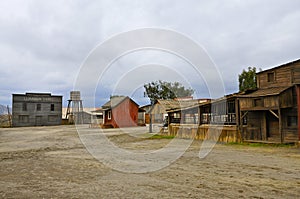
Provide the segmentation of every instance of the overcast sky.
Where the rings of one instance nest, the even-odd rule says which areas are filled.
[[[76,0],[53,1],[49,0],[1,0],[0,8],[0,104],[11,105],[11,93],[40,92],[49,92],[63,96],[65,106],[81,67],[88,56],[98,45],[115,35],[123,32],[146,27],[169,29],[187,36],[202,46],[215,64],[224,81],[225,89],[227,94],[238,91],[238,75],[244,69],[250,66],[265,69],[295,60],[300,58],[300,0],[253,0],[249,1],[239,0],[196,0],[192,1],[168,0],[147,1],[143,0],[88,1]],[[129,54],[121,58],[111,65],[115,69],[107,70],[104,77],[99,79],[99,83],[96,93],[96,106],[100,106],[109,99],[110,94],[119,94],[132,96],[140,105],[148,102],[143,97],[142,83],[150,80],[161,79],[172,81],[180,80],[185,86],[191,86],[196,91],[197,97],[209,97],[204,80],[196,77],[187,64],[179,58],[166,52],[148,50]],[[84,106],[89,107],[93,106],[90,93],[83,96]],[[131,78],[125,78],[127,73],[139,77],[138,81],[130,81]],[[185,70],[173,74],[172,67]],[[160,68],[152,63],[161,64]],[[142,67],[146,70],[138,72]],[[136,68],[133,72],[131,67]]]

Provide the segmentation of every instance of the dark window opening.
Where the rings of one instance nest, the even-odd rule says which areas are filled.
[[[111,120],[111,111],[108,111],[108,120]]]
[[[41,111],[41,104],[37,104],[36,109],[37,111]]]
[[[53,111],[54,111],[54,104],[51,104],[51,106],[50,110]]]
[[[103,119],[103,115],[96,115],[96,118],[99,119]]]
[[[298,125],[297,116],[288,116],[287,121],[287,126],[290,127],[296,127]]]
[[[48,118],[48,122],[54,122],[58,121],[59,117],[56,115],[49,115]]]
[[[27,103],[23,103],[22,108],[23,111],[27,111]]]
[[[263,100],[259,98],[258,99],[254,99],[254,106],[257,107],[262,107],[263,105]]]
[[[268,76],[268,82],[274,82],[275,78],[275,76],[274,72],[271,72],[267,74]]]
[[[29,116],[27,115],[19,115],[19,122],[24,123],[28,123],[29,121]]]
[[[216,124],[228,124],[233,125],[231,124],[236,124],[237,120],[236,116],[236,112],[235,101],[233,100],[226,102],[226,101],[210,105],[212,106],[210,107],[206,107],[202,110],[201,119],[201,124],[211,124],[209,123]]]

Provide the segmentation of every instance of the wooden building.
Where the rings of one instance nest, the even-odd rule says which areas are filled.
[[[203,104],[209,104],[211,100],[209,99],[199,99],[195,100],[185,101],[175,108],[171,109],[168,109],[168,120],[170,125],[172,123],[175,124],[200,124],[200,120],[201,116],[200,111],[200,106]]]
[[[137,126],[138,124],[138,117],[139,105],[132,100],[131,98],[124,96],[114,96],[116,97],[111,97],[109,101],[102,106],[103,112],[103,120],[104,118],[103,128],[113,128],[126,127],[130,127]]]
[[[167,122],[167,121],[171,122],[178,123],[181,121],[181,111],[185,108],[193,106],[198,105],[199,101],[198,99],[192,99],[188,98],[183,100],[179,99],[158,100],[156,101],[150,111],[152,122],[153,123],[158,124],[162,124]],[[174,121],[177,120],[176,122]]]
[[[257,73],[257,90],[249,94],[241,95],[239,100],[240,102],[240,120],[244,123],[241,126],[241,132],[244,140],[281,143],[294,142],[298,142],[300,139],[300,132],[299,134],[300,126],[299,116],[300,111],[299,107],[300,99],[300,59],[292,62],[288,63]]]
[[[169,124],[168,135],[176,135],[180,137],[187,138],[193,138],[202,140],[206,139],[210,139],[223,142],[236,142],[240,141],[241,137],[239,133],[239,126],[240,122],[239,117],[239,111],[238,94],[232,94],[218,99],[212,100],[199,101],[197,104],[168,111],[169,119]]]
[[[151,109],[152,106],[150,105],[143,105],[145,106],[141,106],[139,109],[138,118],[138,124],[142,126],[143,126],[150,123],[150,113],[149,113]]]
[[[62,96],[55,96],[48,93],[28,93],[24,94],[12,94],[12,124],[14,127],[29,126],[39,126],[56,125],[60,125],[62,122],[61,114],[62,116]]]

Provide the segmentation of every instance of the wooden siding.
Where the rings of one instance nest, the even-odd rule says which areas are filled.
[[[163,123],[164,119],[164,115],[168,113],[167,112],[163,105],[162,105],[158,103],[154,105],[153,108],[150,113],[151,114],[151,118],[153,123]]]
[[[169,129],[167,133],[168,135],[175,136],[178,138],[192,139],[203,140],[211,140],[221,142],[240,142],[241,140],[241,136],[237,126],[233,125],[199,125],[201,126],[196,125],[184,124],[185,125],[175,124],[169,124]]]
[[[295,61],[297,62],[292,62],[291,64],[287,64],[283,66],[275,67],[275,68],[264,71],[257,74],[257,84],[258,88],[267,88],[274,87],[291,86],[294,84],[300,84],[300,61]],[[274,81],[270,82],[268,80],[268,74],[270,73],[274,73]]]
[[[293,66],[291,70],[292,79],[292,83],[295,84],[300,84],[300,62],[293,64]]]
[[[111,110],[112,109],[105,111],[105,122],[104,126],[110,126],[115,128],[124,127],[130,127],[137,126],[138,124],[138,105],[133,102],[130,98],[127,98]],[[111,119],[108,119],[108,112],[111,111]]]
[[[294,102],[296,102],[295,99],[295,88],[294,87],[287,90],[280,94],[279,99],[279,104],[280,108],[285,108],[292,107],[294,106]]]
[[[278,108],[279,106],[279,99],[278,101],[279,97],[277,96],[266,96],[268,97],[264,97],[263,100],[263,106],[267,108]]]
[[[297,125],[291,126],[289,126],[288,121],[288,117],[297,117],[297,108],[288,108],[286,109],[282,109],[282,131],[285,143],[286,142],[293,142],[298,140],[298,130]]]
[[[60,125],[62,122],[61,114],[62,116],[62,96],[52,96],[51,94],[35,93],[28,93],[24,94],[13,94],[12,109],[12,125],[15,127],[27,126]]]
[[[239,99],[240,103],[240,108],[242,111],[247,110],[265,110],[283,108],[293,107],[296,99],[295,90],[294,86],[290,88],[277,95],[269,96],[249,97],[244,97]],[[257,102],[260,101],[259,103]]]
[[[291,70],[291,66],[285,66],[272,70],[268,70],[264,72],[259,73],[257,76],[258,84],[259,88],[266,88],[284,86],[291,86],[292,84]],[[270,73],[274,73],[274,81],[268,82],[268,74]]]

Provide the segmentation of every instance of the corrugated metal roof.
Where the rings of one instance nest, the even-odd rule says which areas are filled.
[[[271,88],[259,89],[249,94],[241,95],[238,97],[256,97],[269,96],[278,95],[284,91],[292,87],[293,86],[289,86],[287,87],[277,87]]]
[[[104,109],[108,109],[113,108],[119,104],[128,97],[124,96],[116,96],[114,97],[110,97],[112,98],[101,107]]]

